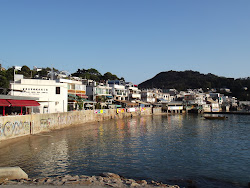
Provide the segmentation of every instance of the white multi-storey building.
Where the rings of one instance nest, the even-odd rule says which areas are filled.
[[[108,81],[109,86],[112,88],[112,94],[114,99],[117,100],[121,100],[123,101],[128,99],[128,95],[127,90],[125,87],[125,85],[123,85],[122,81],[116,80],[112,81]]]
[[[58,83],[54,80],[29,79],[19,79],[21,80],[16,80],[10,84],[11,86],[11,95],[16,96],[20,96],[35,97],[39,99],[37,100],[40,104],[40,106],[33,107],[33,112],[36,113],[50,113],[63,112],[67,112],[67,99],[68,95],[67,88],[67,84],[63,83]]]
[[[134,83],[128,82],[127,82],[125,86],[127,90],[128,96],[128,100],[132,102],[136,102],[136,100],[141,100],[141,90],[138,89],[137,85],[132,84]]]
[[[153,103],[157,102],[156,94],[153,90],[145,89],[141,91],[141,98],[143,102],[149,103]]]
[[[58,79],[57,81],[61,83],[66,83],[67,85],[68,98],[68,102],[69,110],[75,110],[79,108],[77,105],[78,102],[83,102],[83,100],[88,98],[86,94],[86,85],[82,83],[82,81],[73,80],[65,79]]]
[[[88,82],[87,87],[87,94],[90,100],[92,100],[98,102],[106,102],[108,100],[112,100],[112,86],[111,88],[108,84],[100,83],[97,85],[95,81],[90,81],[92,82]]]

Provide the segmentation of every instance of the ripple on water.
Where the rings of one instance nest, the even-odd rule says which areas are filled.
[[[210,187],[216,185],[220,187],[234,187],[246,185],[250,180],[250,141],[249,137],[250,127],[250,116],[228,115],[228,119],[224,121],[213,121],[205,120],[198,116],[188,115],[176,115],[172,116],[154,116],[136,117],[120,120],[113,120],[88,124],[46,133],[47,136],[37,135],[26,137],[0,148],[0,166],[20,166],[28,173],[30,177],[36,177],[51,176],[69,174],[74,175],[78,174],[95,175],[104,172],[113,172],[128,177],[167,182],[171,181],[178,181],[180,184],[190,179],[194,180],[199,187]]]

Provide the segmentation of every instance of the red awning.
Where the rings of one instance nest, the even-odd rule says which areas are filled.
[[[9,99],[7,100],[11,105],[12,106],[17,106],[21,107],[26,106],[39,106],[40,105],[37,101],[31,100],[15,100]]]
[[[10,106],[11,104],[5,99],[0,99],[0,106]]]
[[[82,98],[87,98],[89,97],[83,94],[75,94],[78,96]]]

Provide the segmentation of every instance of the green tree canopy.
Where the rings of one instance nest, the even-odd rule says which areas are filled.
[[[25,78],[30,78],[31,76],[31,71],[29,67],[25,65],[23,67],[22,65],[21,71],[18,71],[18,74],[22,74]]]
[[[118,80],[119,78],[115,75],[109,72],[106,72],[103,76],[103,80]]]

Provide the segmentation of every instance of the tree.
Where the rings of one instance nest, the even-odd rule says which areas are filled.
[[[83,75],[88,71],[85,69],[78,69],[74,74],[73,72],[72,76],[81,77],[85,76]]]
[[[106,80],[111,80],[113,75],[109,72],[107,72],[103,75],[103,79]]]
[[[31,71],[29,67],[25,65],[23,67],[22,65],[21,71],[18,71],[18,73],[22,74],[24,77],[29,78],[31,77]]]
[[[5,75],[8,81],[13,81],[14,79],[14,68],[12,68],[14,67],[10,68],[6,71],[6,75]]]
[[[51,71],[49,70],[44,68],[43,67],[41,71],[39,71],[38,75],[39,73],[39,77],[47,77],[48,73],[48,71]]]
[[[101,73],[95,69],[93,68],[91,68],[87,70],[88,73],[92,75],[102,76],[101,75]]]
[[[8,88],[9,86],[9,82],[6,77],[6,71],[0,71],[0,87],[3,88]]]
[[[119,78],[115,75],[109,72],[108,72],[104,74],[103,77],[104,80],[118,80]]]

